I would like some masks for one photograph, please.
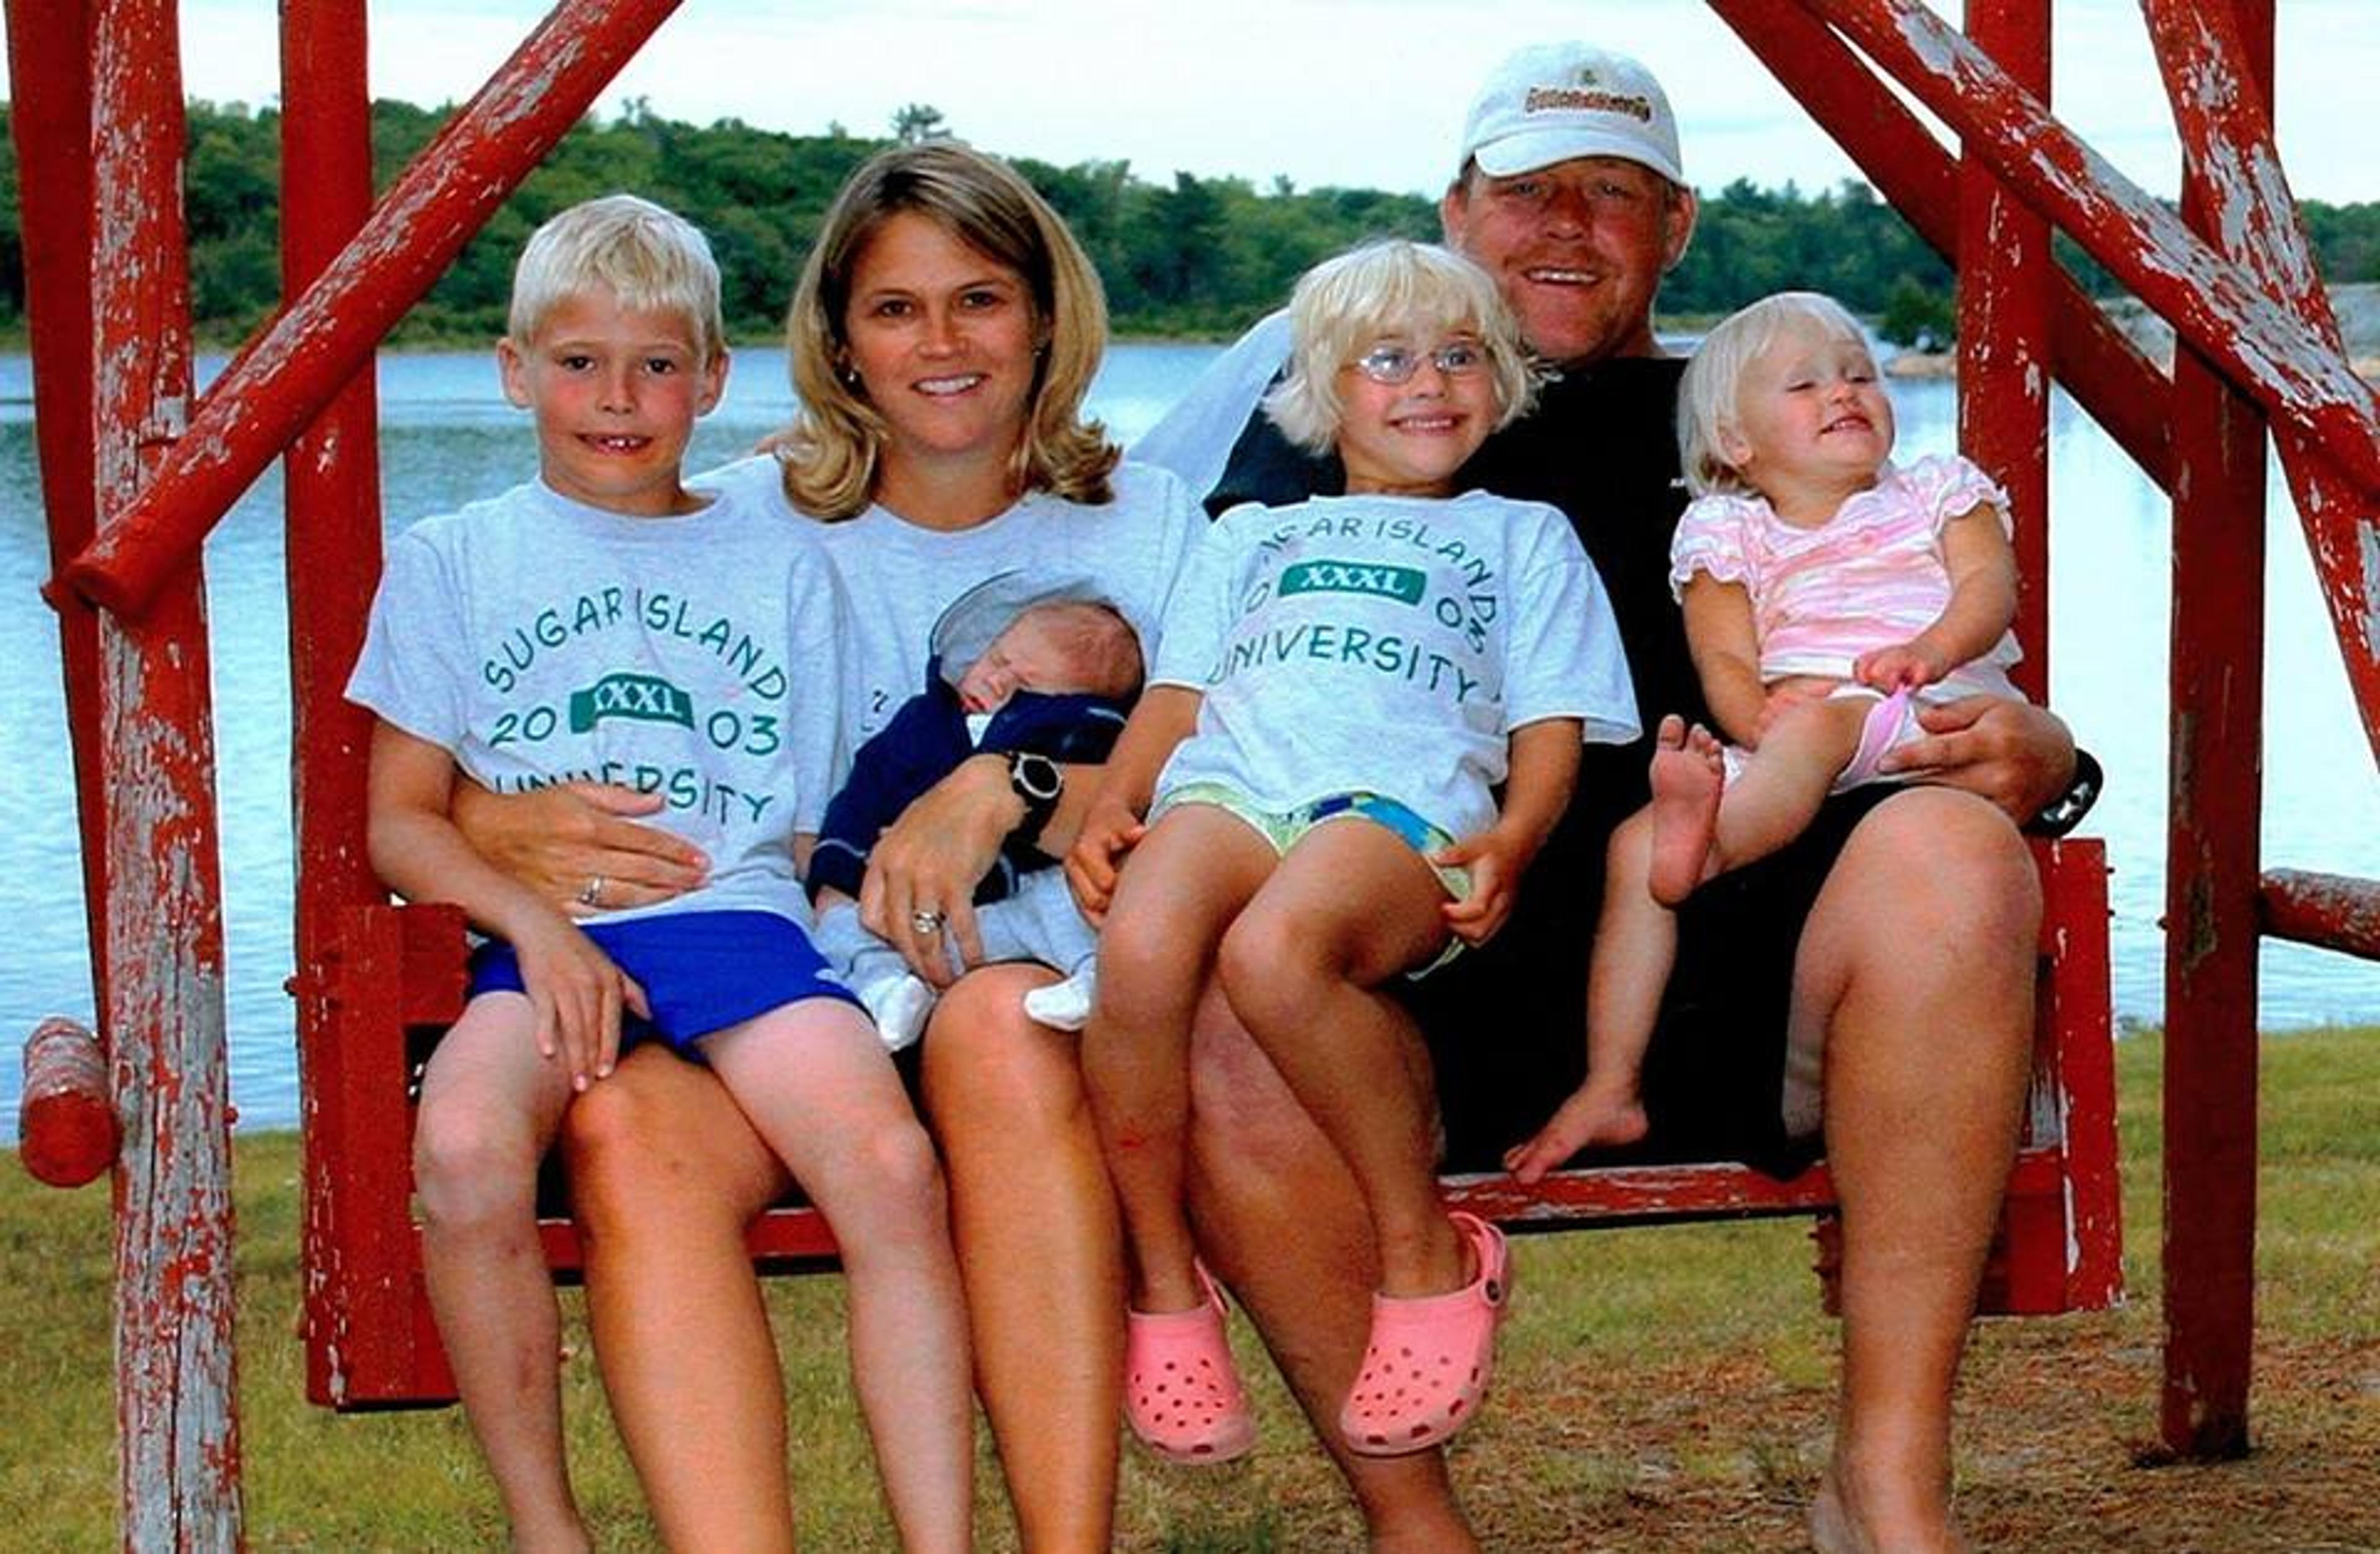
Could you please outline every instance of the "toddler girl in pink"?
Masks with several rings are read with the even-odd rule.
[[[2022,699],[2006,673],[2021,655],[2010,630],[2018,589],[2004,492],[1976,467],[1958,455],[1929,455],[1904,468],[1890,464],[1894,415],[1861,327],[1831,298],[1799,292],[1773,295],[1730,316],[1709,334],[1689,365],[1680,391],[1680,435],[1691,502],[1672,540],[1671,574],[1706,703],[1730,745],[1674,715],[1663,719],[1652,764],[1652,803],[1614,832],[1588,986],[1588,1077],[1536,1135],[1507,1154],[1507,1165],[1531,1182],[1586,1145],[1633,1143],[1647,1127],[1638,1091],[1643,1057],[1676,952],[1672,908],[1708,879],[1771,854],[1801,833],[1831,793],[1913,774],[1881,768],[1885,752],[1919,735],[1916,706],[1979,694]],[[1815,1106],[1811,1075],[1789,1070],[1787,1112]]]

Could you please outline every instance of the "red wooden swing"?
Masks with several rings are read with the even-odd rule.
[[[362,0],[287,0],[283,8],[285,310],[190,411],[186,276],[176,197],[182,115],[172,0],[8,0],[41,441],[84,833],[86,881],[122,1156],[118,1161],[119,1409],[127,1543],[237,1540],[238,1440],[231,1394],[229,1213],[219,906],[198,542],[266,463],[286,450],[299,866],[298,995],[306,1130],[309,1392],[343,1409],[440,1402],[449,1387],[427,1312],[407,1192],[406,1027],[451,1018],[460,998],[460,928],[452,911],[388,906],[362,860],[363,719],[339,698],[378,565],[371,348],[674,7],[673,0],[566,0],[377,204],[370,192]],[[2174,854],[2167,1089],[2168,1214],[2167,1439],[2202,1454],[2244,1447],[2253,1210],[2254,944],[2261,931],[2380,956],[2372,884],[2257,871],[2260,568],[2244,562],[2261,528],[2264,417],[2275,424],[2367,732],[2380,749],[2380,668],[2368,622],[2380,614],[2380,441],[2370,394],[2346,368],[2273,154],[2268,114],[2273,0],[2144,4],[2187,151],[2186,225],[2099,165],[2045,110],[2049,0],[1976,6],[1964,40],[1913,0],[1710,0],[1961,275],[1961,444],[2004,478],[2020,510],[2046,512],[2046,395],[2052,371],[2176,499]],[[2039,847],[2047,903],[2033,1100],[1985,1298],[1990,1310],[2046,1312],[2105,1306],[2120,1296],[2103,849],[2073,840]],[[1564,1172],[1531,1192],[1488,1177],[1452,1183],[1461,1200],[1522,1230],[1604,1222],[1827,1211],[1824,1167],[1782,1184],[1729,1166]],[[2169,381],[2121,339],[2047,257],[2052,220],[2176,326],[2187,348]],[[789,1208],[755,1224],[751,1249],[766,1266],[818,1266],[833,1249],[816,1216]],[[2047,662],[2044,525],[2023,529],[2022,622],[2038,696]],[[1946,154],[1849,45],[1853,44],[1961,136],[1965,161]],[[546,1230],[556,1269],[577,1267],[576,1235],[560,1220]]]

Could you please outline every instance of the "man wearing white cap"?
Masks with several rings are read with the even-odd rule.
[[[1792,850],[1698,892],[1681,917],[1681,957],[1645,1079],[1654,1129],[1641,1157],[1734,1158],[1789,1171],[1824,1151],[1844,1207],[1844,1366],[1833,1458],[1810,1518],[1821,1548],[1954,1548],[1949,1505],[1949,1397],[2027,1087],[2038,892],[2031,860],[2009,816],[2031,817],[2069,782],[2075,756],[2062,723],[2022,704],[1981,700],[1943,709],[1904,764],[1934,768],[1927,785],[1868,790],[1836,804]],[[1636,60],[1569,42],[1522,49],[1499,65],[1472,104],[1441,217],[1449,242],[1493,273],[1533,346],[1560,370],[1530,417],[1492,439],[1464,471],[1466,484],[1560,506],[1576,527],[1613,600],[1648,727],[1666,710],[1707,719],[1667,580],[1669,539],[1682,505],[1674,424],[1681,361],[1664,354],[1651,325],[1659,277],[1683,254],[1696,214],[1666,94]],[[1361,1359],[1373,1275],[1361,1204],[1335,1157],[1224,1012],[1202,1027],[1196,1133],[1199,1220],[1210,1265],[1234,1287],[1312,1417],[1329,1422]],[[1534,867],[1512,924],[1482,953],[1414,997],[1437,1067],[1451,1166],[1488,1170],[1576,1083],[1582,1054],[1584,970],[1610,827],[1645,800],[1645,749],[1585,765],[1570,815]],[[1253,407],[1285,353],[1270,319],[1223,358],[1134,453],[1211,491],[1210,511],[1247,499],[1280,504],[1341,489],[1342,470],[1293,450]],[[1470,1547],[1437,1454],[1368,1461],[1338,1453],[1379,1548]],[[1808,1071],[1824,1043],[1823,1136],[1792,1136],[1779,1113],[1790,1034]]]

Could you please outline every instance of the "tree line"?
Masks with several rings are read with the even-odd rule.
[[[852,170],[890,140],[853,135],[838,124],[815,136],[764,130],[730,118],[701,127],[659,116],[633,99],[608,119],[590,115],[523,184],[395,333],[398,344],[484,343],[502,331],[514,256],[537,224],[567,204],[618,188],[638,191],[683,212],[709,234],[722,266],[730,333],[746,341],[774,336],[800,264],[833,193]],[[1118,334],[1148,336],[1230,335],[1284,299],[1295,276],[1318,261],[1370,237],[1437,237],[1436,200],[1416,195],[1192,176],[1148,180],[1122,161],[1091,160],[1062,167],[1022,157],[1014,163],[1068,220],[1100,271]],[[1738,181],[1705,197],[1695,239],[1660,295],[1665,318],[1710,317],[1788,285],[1829,291],[1898,341],[1950,338],[1952,273],[1891,208],[1856,180],[1814,194]],[[278,305],[277,205],[280,121],[276,109],[192,103],[185,183],[195,324],[202,339],[230,343],[246,335]],[[2380,205],[2305,203],[2304,215],[2323,272],[2332,282],[2380,280]],[[23,242],[14,140],[0,133],[0,333],[23,337]],[[371,105],[375,176],[382,188],[441,127],[450,111],[383,100]],[[911,103],[893,117],[894,139],[917,140],[949,132],[937,109]],[[2105,275],[2069,247],[2065,258],[2095,293],[2114,291]]]

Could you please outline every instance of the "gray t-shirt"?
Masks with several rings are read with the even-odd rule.
[[[1547,718],[1580,718],[1587,741],[1626,742],[1638,735],[1637,716],[1621,641],[1599,580],[1567,521],[1556,509],[1475,492],[1449,499],[1363,495],[1316,498],[1291,507],[1239,506],[1221,516],[1203,540],[1168,613],[1150,680],[1202,692],[1197,725],[1160,773],[1159,795],[1196,781],[1224,781],[1269,808],[1291,809],[1334,794],[1364,790],[1397,799],[1452,836],[1469,837],[1492,825],[1512,730]]]
[[[835,566],[848,611],[844,656],[847,735],[854,748],[880,729],[900,705],[925,686],[935,625],[953,600],[996,576],[1014,573],[1038,587],[1103,599],[1117,607],[1151,653],[1160,619],[1194,541],[1204,526],[1203,516],[1180,481],[1165,470],[1126,463],[1112,476],[1113,501],[1096,507],[1035,492],[983,523],[960,530],[928,529],[878,504],[845,521],[821,524],[806,516]],[[799,516],[784,497],[777,461],[762,455],[701,476],[697,485],[776,504],[774,510]]]
[[[813,524],[790,522],[774,508],[725,493],[697,513],[669,517],[627,516],[580,504],[534,482],[415,525],[393,541],[348,696],[399,729],[450,751],[463,773],[500,795],[579,778],[662,794],[666,807],[650,820],[702,847],[713,862],[706,886],[657,906],[603,914],[611,919],[688,910],[758,909],[808,920],[791,855],[795,832],[815,832],[841,764],[837,688],[842,680],[839,593]]]

